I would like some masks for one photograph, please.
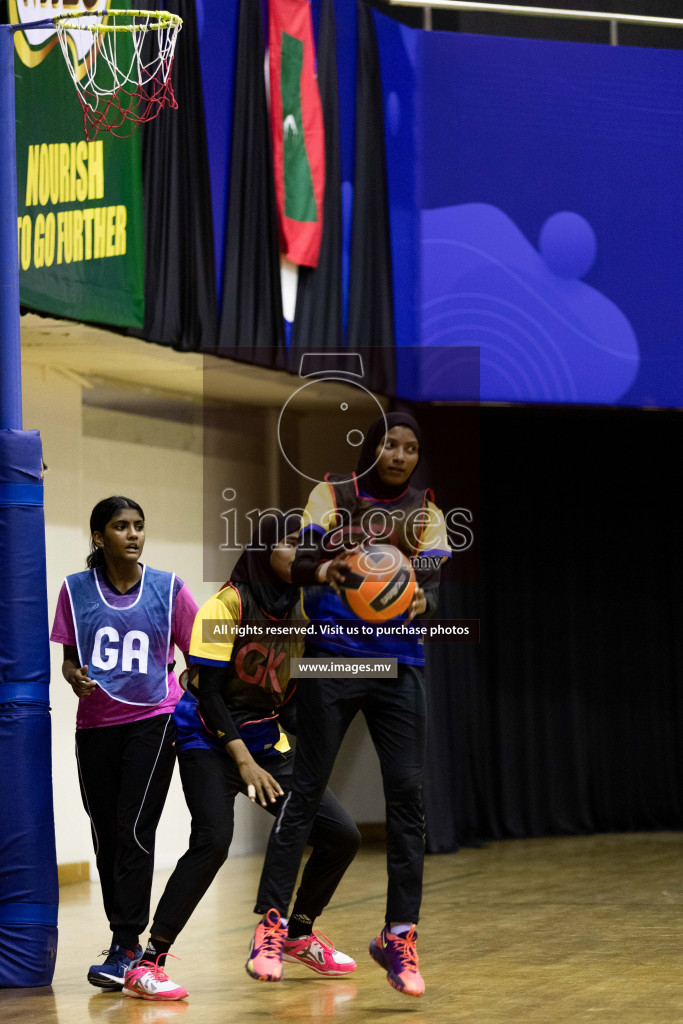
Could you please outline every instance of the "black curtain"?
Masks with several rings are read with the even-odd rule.
[[[350,285],[348,319],[348,346],[364,354],[366,365],[366,384],[374,391],[388,395],[395,394],[395,361],[391,255],[381,82],[378,50],[371,9],[360,0],[357,7],[358,51],[356,94],[356,135]]]
[[[264,72],[265,53],[260,0],[241,0],[239,19],[231,153],[230,186],[227,220],[225,269],[217,354],[263,366],[283,368],[286,361],[280,278],[279,248],[269,120],[267,111]]]
[[[178,110],[164,109],[154,120],[141,127],[146,258],[145,289],[145,321],[142,331],[130,330],[131,335],[184,350],[198,350],[214,346],[216,335],[216,296],[210,185],[196,15],[195,0],[144,0],[136,5],[138,9],[164,9],[183,17],[183,26],[178,36],[172,74],[173,87],[178,104]],[[156,47],[155,34],[150,32],[146,45]]]
[[[486,839],[683,827],[683,702],[680,681],[683,658],[681,509],[673,485],[682,421],[679,413],[608,409],[515,407],[481,409],[481,515],[476,529],[481,539],[480,578],[477,585],[454,557],[445,575],[439,613],[443,618],[478,617],[482,621],[480,648],[433,643],[427,656],[430,717],[426,796],[428,849],[438,853]],[[453,412],[441,408],[425,423],[425,449],[430,451],[440,507],[452,501],[459,470],[452,454],[468,443],[453,427]],[[442,481],[451,481],[444,497],[440,495]]]
[[[323,0],[317,50],[318,80],[324,119],[326,173],[322,238],[318,266],[314,268],[300,267],[299,272],[296,308],[290,347],[290,368],[298,373],[301,349],[339,349],[343,348],[341,251],[342,247],[341,170],[335,21],[333,0]]]
[[[493,834],[482,826],[481,819],[493,804],[480,768],[491,762],[487,733],[482,729],[479,693],[481,647],[468,642],[429,643],[427,647],[426,687],[429,710],[428,725],[427,764],[424,787],[429,852],[447,852],[479,842],[479,836]],[[480,410],[478,406],[435,406],[398,401],[394,406],[411,411],[420,424],[423,437],[420,462],[414,480],[417,487],[432,487],[437,505],[446,514],[454,555],[442,568],[438,620],[480,619],[479,595],[481,572],[480,546],[482,542],[480,499]]]

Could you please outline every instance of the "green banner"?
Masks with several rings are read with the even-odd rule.
[[[303,41],[282,31],[281,40],[281,81],[284,163],[285,215],[294,220],[304,222],[317,222],[317,213],[311,172],[306,149],[303,125],[300,84],[303,61]]]
[[[22,304],[39,311],[75,319],[119,326],[142,326],[144,318],[144,244],[140,142],[137,133],[127,139],[119,139],[102,130],[92,142],[85,137],[81,107],[56,36],[51,28],[39,30],[28,27],[15,34],[18,231],[20,266],[20,296]],[[16,15],[17,5],[10,4],[11,22],[26,21],[26,15]]]

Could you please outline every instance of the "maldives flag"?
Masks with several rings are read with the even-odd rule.
[[[325,178],[325,155],[323,117],[316,72],[310,5],[309,0],[269,0],[269,51],[271,122],[274,167],[281,252],[294,263],[311,267],[317,266],[322,233]]]

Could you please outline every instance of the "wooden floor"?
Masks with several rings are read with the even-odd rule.
[[[334,1020],[340,1024],[538,1024],[678,1024],[683,1021],[683,835],[676,832],[503,842],[427,860],[419,949],[427,990],[423,1000],[407,998],[390,989],[381,970],[368,957],[367,944],[382,924],[385,893],[384,855],[380,848],[365,849],[350,868],[334,903],[319,923],[340,948],[358,960],[358,970],[346,980],[319,979],[302,967],[287,965],[285,980],[277,984],[255,983],[243,969],[254,920],[251,909],[261,859],[249,856],[229,861],[174,948],[182,960],[169,962],[169,975],[190,990],[188,1002],[159,1004],[96,991],[85,980],[86,969],[108,942],[97,884],[81,883],[62,889],[59,956],[51,989],[0,990],[0,1023],[79,1024],[154,1024],[183,1019],[186,1024],[271,1024]],[[169,872],[157,873],[154,896],[160,892]]]

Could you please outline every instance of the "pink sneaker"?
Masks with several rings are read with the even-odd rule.
[[[248,974],[257,980],[272,981],[279,981],[282,976],[283,945],[287,935],[287,927],[282,923],[278,910],[270,909],[256,929],[247,961],[245,967]]]
[[[369,947],[370,954],[375,961],[386,970],[388,983],[399,991],[409,996],[420,997],[424,994],[425,984],[418,968],[418,959],[416,947],[417,933],[413,926],[406,935],[394,935],[385,927],[377,938],[372,940]]]
[[[344,976],[356,970],[357,964],[352,958],[336,950],[332,942],[321,932],[315,931],[310,935],[294,939],[285,939],[283,953],[283,961],[302,964],[317,974],[327,976]]]
[[[156,962],[141,960],[133,965],[126,973],[123,988],[123,993],[134,998],[159,1001],[180,1000],[189,996],[186,989],[177,985],[169,979],[163,968]]]

